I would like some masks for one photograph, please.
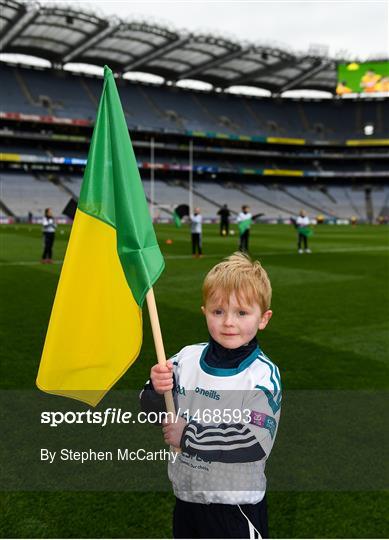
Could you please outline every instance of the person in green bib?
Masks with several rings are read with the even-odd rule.
[[[307,253],[312,253],[308,246],[308,237],[312,235],[312,230],[310,227],[310,222],[309,218],[304,210],[301,210],[296,220],[296,227],[298,235],[298,254]],[[302,249],[304,244],[304,250]]]
[[[248,253],[249,236],[251,224],[253,223],[253,217],[250,211],[250,207],[247,205],[243,205],[241,211],[238,215],[237,220],[239,232],[239,251]]]

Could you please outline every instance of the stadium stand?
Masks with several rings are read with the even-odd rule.
[[[173,211],[174,207],[180,204],[188,202],[188,191],[183,187],[173,183],[168,183],[158,180],[156,180],[154,184],[154,201],[156,205]],[[143,184],[145,189],[146,196],[151,202],[151,184],[149,180],[143,180]]]
[[[283,218],[288,219],[297,214],[301,206],[296,205],[295,201],[291,200],[289,196],[288,198],[283,191],[278,189],[277,186],[271,186],[256,184],[245,185],[243,192],[253,197],[257,201],[259,202],[259,208],[258,212],[263,212],[265,216],[269,216],[273,219]]]
[[[299,137],[313,136],[318,139],[329,137],[358,137],[363,135],[363,125],[372,122],[377,126],[377,134],[383,134],[385,122],[382,114],[387,109],[379,102],[368,101],[355,103],[348,101],[321,100],[299,102],[295,100],[247,97],[224,94],[212,94],[164,86],[140,85],[121,79],[117,84],[130,127],[176,131],[195,130],[251,135]],[[2,109],[7,112],[17,112],[49,115],[70,118],[94,119],[101,90],[101,79],[73,74],[62,70],[50,69],[30,69],[0,64],[0,76],[5,82],[0,91]]]
[[[357,191],[354,192],[346,187],[336,186],[332,186],[327,190],[335,202],[334,209],[336,214],[344,218],[350,218],[352,215],[364,220],[366,219],[366,204],[364,191],[361,191],[359,196]]]
[[[64,114],[78,115],[80,117],[88,115],[88,103],[86,97],[83,99],[85,93],[77,78],[70,79],[67,73],[63,71],[54,70],[50,73],[44,70],[40,71],[34,70],[23,70],[19,69],[18,71],[35,104],[46,104],[47,112],[51,114],[60,116]]]
[[[82,176],[72,175],[71,176],[67,175],[60,175],[59,178],[63,186],[67,189],[68,193],[72,195],[77,199],[78,199],[80,192],[83,178]]]
[[[35,67],[0,61],[0,165],[2,169],[1,212],[23,220],[28,212],[41,213],[44,207],[51,206],[59,216],[69,196],[78,196],[103,82],[101,77],[72,72],[62,68],[69,62],[91,63],[102,66],[108,59],[115,76],[147,196],[151,198],[150,171],[155,168],[154,202],[161,217],[170,217],[174,205],[188,202],[189,146],[193,144],[193,201],[208,219],[216,220],[219,206],[226,203],[237,212],[242,204],[248,204],[267,221],[288,220],[304,207],[311,216],[322,215],[328,220],[348,220],[354,215],[361,221],[375,221],[380,215],[389,220],[388,197],[389,161],[389,116],[388,97],[361,99],[340,99],[334,95],[336,83],[336,63],[334,59],[306,54],[296,56],[279,48],[240,43],[198,34],[184,35],[166,28],[135,21],[105,20],[85,10],[69,12],[68,6],[27,5],[16,0],[5,0],[4,23],[0,31],[4,53],[35,54],[51,62],[51,68]],[[330,99],[283,98],[284,88],[325,90],[334,96]],[[244,96],[223,91],[234,85],[244,85],[270,90],[271,97]],[[166,81],[158,85],[130,81],[124,74],[139,71],[160,76]],[[182,88],[175,85],[178,81],[192,78],[209,83],[214,90],[202,91]],[[44,23],[49,15],[51,25],[63,39],[59,47]],[[374,127],[374,137],[365,135],[366,124]],[[153,144],[155,159],[150,158]]]
[[[0,144],[0,152],[1,154],[10,153],[25,154],[29,154],[37,156],[42,156],[47,157],[48,153],[48,151],[42,149],[37,147],[31,148],[24,146],[14,145],[10,146],[2,144]]]
[[[61,216],[63,210],[69,199],[69,194],[48,180],[45,176],[25,174],[2,174],[1,199],[11,211],[13,215],[26,218],[29,212],[36,216],[42,216],[45,208],[52,207],[55,216]]]
[[[379,216],[383,216],[387,215],[389,200],[389,186],[385,186],[379,187],[375,186],[371,191],[373,211],[373,217],[376,218]]]
[[[0,63],[0,75],[2,83],[0,86],[0,101],[2,110],[6,112],[17,112],[29,114],[47,114],[47,110],[42,106],[34,102],[33,98],[29,95],[27,90],[23,86],[21,79],[17,77],[18,71],[14,68],[4,65]]]
[[[305,208],[307,210],[321,213],[327,216],[336,216],[337,214],[335,209],[333,207],[333,203],[330,207],[328,204],[328,200],[324,200],[324,196],[317,190],[308,189],[307,187],[303,186],[285,186],[285,192],[296,202],[300,204],[300,208]]]

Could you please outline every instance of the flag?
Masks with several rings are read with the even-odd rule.
[[[180,204],[182,205],[177,206],[174,211],[173,214],[173,221],[175,224],[177,228],[181,227],[181,222],[182,218],[189,215],[189,206],[185,204]]]
[[[251,218],[240,221],[238,224],[239,233],[240,235],[244,234],[245,231],[249,229],[253,222],[252,218]]]
[[[182,225],[180,216],[178,215],[176,211],[173,211],[173,221],[176,227],[178,228],[182,227],[180,226]]]
[[[95,406],[137,358],[142,344],[142,306],[147,292],[157,280],[164,268],[164,261],[156,239],[129,134],[112,71],[105,65],[103,91],[99,106],[77,209],[53,306],[37,378],[37,386],[44,391],[77,399]]]
[[[69,200],[62,212],[62,214],[68,217],[72,220],[74,220],[75,215],[77,208],[77,200],[73,197],[69,199]]]
[[[309,237],[313,235],[313,231],[311,227],[306,226],[304,227],[298,227],[298,232],[304,236]]]

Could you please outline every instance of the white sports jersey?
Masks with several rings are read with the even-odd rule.
[[[250,212],[244,213],[245,212],[240,212],[237,217],[237,223],[248,220],[252,218],[252,214]]]
[[[57,226],[53,218],[44,216],[42,219],[42,224],[43,232],[45,232],[49,233],[55,232],[56,226]]]
[[[296,220],[297,227],[305,227],[309,226],[310,222],[308,216],[298,216]]]
[[[190,421],[184,431],[181,443],[183,450],[174,463],[169,463],[169,477],[172,482],[175,495],[181,500],[201,503],[252,504],[262,501],[266,489],[265,464],[275,439],[280,415],[281,399],[281,383],[278,369],[258,347],[234,369],[223,369],[210,366],[204,361],[208,343],[186,346],[172,358],[176,385],[174,395],[177,413]]]
[[[202,217],[200,214],[194,215],[194,214],[190,216],[191,222],[191,232],[193,233],[197,233],[201,234],[202,232]]]

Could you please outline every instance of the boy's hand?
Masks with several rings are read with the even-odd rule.
[[[170,360],[166,362],[166,366],[159,364],[154,365],[151,370],[150,376],[154,389],[158,394],[162,394],[165,392],[173,389],[173,365]]]
[[[162,430],[164,435],[164,439],[167,444],[176,448],[180,448],[180,444],[183,432],[187,424],[186,420],[181,417],[177,418],[176,417],[176,421],[170,422],[164,421],[162,422],[163,428]]]

